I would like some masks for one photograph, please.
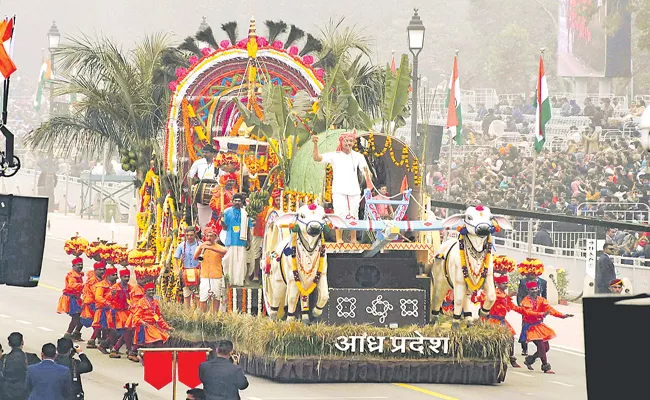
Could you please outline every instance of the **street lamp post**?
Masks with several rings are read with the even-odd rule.
[[[54,53],[60,42],[60,33],[56,25],[55,20],[47,34],[48,47],[50,52],[50,66],[52,75],[51,80],[54,76]],[[54,204],[54,173],[51,173],[48,169],[41,172],[46,175],[45,184],[45,193],[50,199],[49,211],[53,210]],[[50,82],[50,107],[49,118],[51,119],[54,114],[54,86],[52,80]],[[67,193],[66,191],[65,206],[66,208],[64,212],[67,214]],[[50,156],[52,153],[50,149]]]
[[[52,75],[52,79],[54,76],[54,51],[58,48],[60,41],[60,33],[56,24],[54,20],[50,29],[47,34],[48,47],[50,52],[50,66]],[[50,83],[50,119],[53,115],[54,107],[54,102],[53,85],[54,84]]]
[[[418,84],[418,57],[423,48],[425,33],[425,28],[418,14],[418,9],[416,8],[407,28],[409,50],[413,56],[412,94],[411,117],[411,146],[415,151],[417,147],[417,130]]]

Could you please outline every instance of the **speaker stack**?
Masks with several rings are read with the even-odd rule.
[[[31,287],[37,286],[40,278],[44,251],[48,208],[48,199],[43,197],[32,197],[8,195],[0,195],[0,284],[5,284],[10,286]]]

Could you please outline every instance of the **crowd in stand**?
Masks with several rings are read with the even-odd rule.
[[[627,112],[607,98],[600,102],[604,107],[595,106],[587,99],[582,110],[574,102],[563,99],[553,99],[555,108],[591,118],[591,124],[581,133],[576,129],[570,129],[571,136],[565,148],[553,148],[547,145],[539,156],[524,147],[514,145],[490,132],[495,122],[504,117],[504,110],[508,112],[506,124],[520,124],[518,131],[528,137],[531,149],[533,140],[531,127],[523,124],[523,116],[530,113],[532,107],[526,107],[522,101],[515,101],[512,106],[498,105],[499,116],[494,109],[486,110],[480,105],[476,108],[483,130],[482,134],[464,129],[466,143],[482,146],[471,152],[461,152],[456,145],[452,155],[451,174],[448,178],[448,159],[444,155],[440,157],[440,164],[428,167],[426,183],[434,198],[446,198],[448,183],[451,200],[462,202],[474,201],[489,205],[518,209],[531,209],[533,167],[536,162],[536,178],[533,203],[534,210],[571,215],[585,215],[608,219],[642,223],[648,223],[650,195],[650,176],[649,155],[643,152],[636,135],[603,138],[598,135],[599,127],[608,124],[608,118],[618,106],[619,114],[640,115],[646,106],[641,100]],[[620,231],[616,244],[618,255],[643,256],[647,236]]]

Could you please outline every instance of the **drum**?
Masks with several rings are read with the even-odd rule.
[[[199,274],[199,269],[183,269],[182,273],[182,277],[184,286],[195,286],[199,285],[200,281]]]
[[[192,197],[195,203],[206,205],[209,205],[211,200],[213,191],[219,184],[215,181],[211,180],[203,180],[197,184],[193,186],[192,191]]]

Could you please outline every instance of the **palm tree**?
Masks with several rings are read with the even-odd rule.
[[[154,34],[143,39],[132,51],[124,52],[108,38],[90,38],[86,36],[71,39],[69,44],[61,46],[56,53],[59,76],[53,83],[55,96],[77,95],[78,101],[69,115],[53,116],[28,136],[27,141],[34,147],[62,149],[63,155],[83,154],[98,155],[107,147],[110,156],[118,150],[128,150],[139,154],[138,177],[142,177],[153,154],[160,154],[170,93],[167,87],[168,81],[174,78],[173,73],[163,67],[162,61],[164,57],[174,58],[175,49],[170,48],[170,38],[163,34]]]

